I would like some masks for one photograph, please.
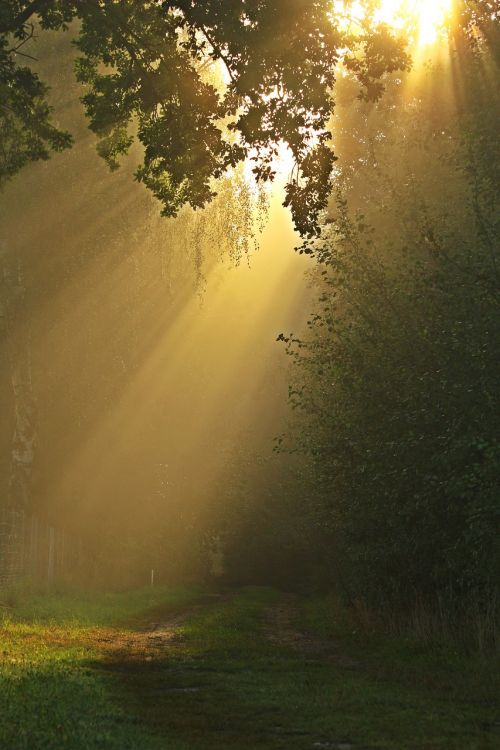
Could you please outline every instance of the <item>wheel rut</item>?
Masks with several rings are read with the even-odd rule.
[[[340,646],[332,639],[324,639],[304,630],[299,630],[296,624],[298,617],[298,598],[292,594],[285,594],[279,602],[269,609],[267,613],[267,631],[269,639],[278,646],[285,646],[301,653],[307,658],[316,659],[329,662],[345,669],[356,669],[360,666],[358,662],[342,652]]]

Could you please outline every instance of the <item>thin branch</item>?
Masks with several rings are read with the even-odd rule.
[[[35,61],[39,61],[37,60],[39,59],[27,53],[22,52],[17,50],[18,49],[13,49],[8,51],[11,53],[14,53]]]
[[[11,23],[0,27],[0,33],[12,33],[23,27],[33,14],[38,14],[51,5],[51,0],[33,0],[13,19]]]
[[[202,31],[213,50],[215,55],[221,59],[225,66],[232,82],[234,83],[236,79],[235,78],[224,55],[223,54],[221,49],[215,42],[211,37],[205,26],[200,26],[201,31]]]
[[[19,41],[17,45],[9,50],[8,49],[8,53],[16,52],[29,41],[34,38],[34,24],[30,23],[29,25],[30,29],[29,33]]]
[[[35,38],[35,29],[34,24],[30,23],[30,31],[25,38],[21,39],[17,45],[8,50],[8,54],[18,54],[33,60],[36,61],[39,59],[27,53],[20,52],[21,47],[22,47],[30,40]]]

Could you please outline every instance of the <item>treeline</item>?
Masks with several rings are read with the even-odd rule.
[[[312,280],[319,293],[306,335],[282,335],[293,361],[290,399],[293,411],[289,433],[279,440],[279,450],[296,455],[295,489],[285,498],[275,499],[274,536],[268,526],[261,535],[260,568],[275,560],[276,550],[295,548],[295,555],[282,554],[289,585],[337,585],[349,602],[408,611],[418,602],[462,612],[474,605],[492,611],[500,579],[500,470],[499,438],[500,286],[498,245],[500,213],[498,49],[477,38],[472,46],[464,31],[451,38],[449,55],[407,75],[395,77],[379,105],[360,103],[348,78],[339,83],[335,138],[339,157],[336,185],[322,237],[315,245],[317,263]],[[233,547],[235,564],[245,569],[259,554],[254,543]],[[261,503],[262,520],[270,516]],[[247,528],[252,529],[252,514],[248,514]],[[238,539],[245,537],[239,520]]]

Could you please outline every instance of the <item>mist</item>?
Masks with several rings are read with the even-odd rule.
[[[204,210],[184,209],[177,219],[160,218],[158,203],[130,178],[135,154],[112,175],[95,151],[95,138],[87,129],[78,100],[82,90],[54,67],[55,60],[72,54],[68,43],[50,38],[40,45],[39,68],[50,84],[57,122],[75,136],[74,148],[46,162],[30,166],[3,193],[1,212],[2,289],[6,338],[1,368],[2,416],[1,493],[23,492],[23,506],[50,525],[82,539],[88,560],[85,572],[94,579],[107,576],[124,585],[148,575],[152,564],[171,577],[198,567],[199,546],[216,533],[210,513],[229,477],[244,470],[237,457],[245,456],[247,477],[240,477],[251,484],[258,455],[272,460],[273,439],[284,430],[287,408],[287,361],[277,335],[303,328],[308,314],[307,259],[292,251],[298,240],[285,207],[280,180],[263,194],[243,171],[219,183],[219,197]],[[32,453],[15,462],[18,449]]]

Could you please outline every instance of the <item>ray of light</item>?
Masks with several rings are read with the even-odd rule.
[[[421,0],[417,2],[409,0],[382,0],[379,10],[376,17],[381,20],[396,28],[403,28],[408,25],[416,27],[418,45],[423,46],[432,44],[436,41],[443,26],[451,11],[451,0]]]
[[[277,424],[264,425],[286,406],[286,379],[279,383],[274,362],[281,354],[275,341],[278,332],[292,330],[299,318],[302,324],[308,307],[303,304],[306,286],[302,277],[309,260],[292,252],[296,239],[287,210],[282,207],[280,189],[273,189],[268,225],[262,238],[261,249],[253,258],[250,269],[245,263],[231,270],[216,265],[211,271],[201,308],[196,298],[187,299],[172,319],[162,313],[162,299],[158,298],[158,317],[150,328],[142,333],[144,347],[139,368],[111,409],[94,428],[67,464],[52,487],[53,495],[67,497],[75,485],[80,485],[88,503],[85,510],[94,518],[97,505],[117,492],[130,493],[132,489],[121,485],[134,481],[129,468],[142,462],[137,450],[138,442],[152,450],[152,435],[157,428],[163,453],[167,455],[174,482],[184,498],[208,498],[225,467],[227,451],[233,447],[242,428],[252,428],[263,434],[267,431],[270,446]],[[136,438],[144,432],[144,440]]]
[[[380,0],[378,9],[376,9],[373,17],[376,22],[387,24],[396,30],[406,30],[420,48],[435,43],[439,36],[440,32],[451,13],[452,0]],[[345,2],[345,0],[334,0],[335,13],[341,17],[341,26],[348,27],[365,18],[366,12],[363,2]]]

